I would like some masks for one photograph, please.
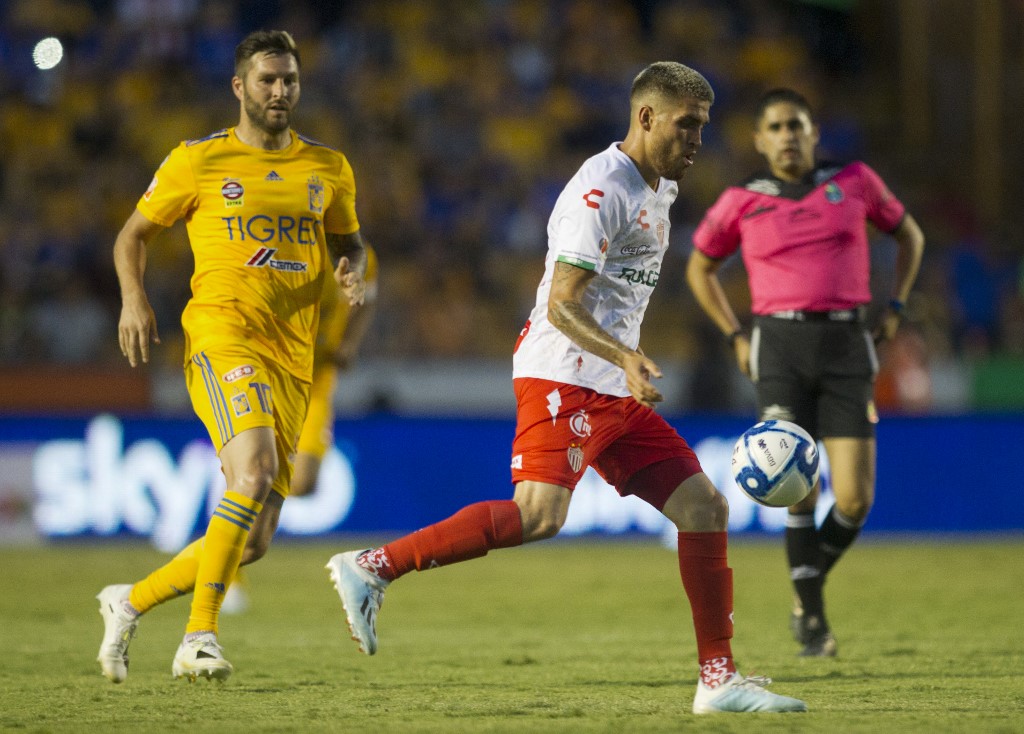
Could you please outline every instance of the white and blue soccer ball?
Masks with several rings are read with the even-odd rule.
[[[792,422],[781,420],[767,420],[754,425],[741,435],[734,447],[731,463],[733,475],[737,484],[746,495],[759,504],[771,507],[788,507],[804,499],[814,487],[819,475],[819,456],[815,440],[804,429]]]

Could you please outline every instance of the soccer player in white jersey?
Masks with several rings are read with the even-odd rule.
[[[727,561],[727,502],[706,477],[692,449],[652,407],[663,398],[650,379],[662,376],[658,366],[639,349],[640,325],[669,243],[669,209],[677,194],[677,182],[694,161],[715,95],[702,75],[676,62],[658,62],[644,69],[634,80],[630,96],[630,125],[626,138],[588,160],[563,190],[548,223],[549,251],[535,306],[515,346],[513,383],[517,399],[517,426],[510,459],[514,498],[471,504],[449,518],[378,548],[337,554],[326,564],[345,607],[348,624],[363,653],[377,652],[376,619],[387,584],[412,570],[424,570],[482,556],[492,549],[510,547],[555,536],[564,523],[574,488],[590,465],[623,495],[636,495],[664,513],[679,528],[679,569],[692,610],[700,672],[693,712],[806,711],[803,701],[767,692],[764,679],[744,678],[736,672],[731,652],[733,585]]]

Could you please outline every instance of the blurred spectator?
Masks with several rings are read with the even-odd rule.
[[[303,134],[344,150],[357,173],[359,218],[385,265],[377,324],[364,347],[368,357],[506,358],[530,304],[546,243],[546,218],[562,185],[583,160],[622,135],[623,88],[642,66],[656,59],[677,59],[700,69],[715,86],[717,99],[695,170],[673,211],[673,241],[654,309],[673,318],[648,318],[644,343],[692,366],[705,356],[699,335],[680,333],[695,313],[678,269],[689,246],[689,232],[718,192],[751,167],[749,117],[751,101],[769,86],[789,85],[808,90],[813,104],[833,116],[822,118],[822,150],[841,160],[868,148],[892,153],[878,168],[913,209],[922,211],[931,250],[950,270],[926,262],[913,304],[913,324],[929,358],[950,359],[968,353],[1024,353],[1023,297],[1012,281],[1022,242],[1002,238],[1015,257],[992,255],[994,233],[962,232],[962,184],[944,184],[956,197],[934,196],[934,155],[914,159],[901,147],[892,81],[894,40],[874,29],[898,26],[898,6],[875,1],[824,4],[789,0],[614,0],[603,4],[580,0],[469,0],[456,6],[439,0],[383,0],[367,3],[260,0],[10,0],[0,5],[0,363],[0,367],[32,359],[103,360],[105,350],[70,344],[60,356],[46,346],[54,314],[78,308],[83,333],[116,345],[117,301],[110,252],[114,237],[167,151],[181,140],[213,133],[233,113],[230,95],[208,93],[230,84],[235,43],[257,27],[287,27],[302,46],[306,95],[296,125]],[[154,245],[166,281],[152,285],[163,340],[177,339],[184,289],[192,258],[185,239],[172,230]],[[32,64],[32,47],[45,35],[57,35],[65,45],[65,59],[55,70],[41,71]],[[708,404],[736,404],[725,383],[699,392]],[[1011,26],[1024,18],[1024,4],[1005,8]],[[713,365],[697,373],[715,378]]]

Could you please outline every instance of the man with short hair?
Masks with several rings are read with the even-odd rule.
[[[695,70],[674,62],[658,62],[643,70],[634,81],[630,97],[630,125],[626,138],[586,161],[560,195],[548,224],[549,249],[534,308],[515,346],[513,379],[517,402],[517,425],[511,459],[514,499],[482,502],[467,506],[451,517],[378,548],[337,554],[326,564],[345,608],[348,624],[363,653],[377,652],[376,621],[386,586],[404,574],[479,557],[492,550],[554,537],[565,521],[573,490],[590,465],[623,495],[636,495],[664,513],[679,529],[678,567],[691,605],[697,642],[700,675],[693,712],[805,711],[805,703],[763,689],[764,679],[743,678],[736,671],[731,651],[733,584],[727,561],[727,502],[703,473],[694,451],[652,407],[663,398],[650,379],[662,376],[658,366],[639,349],[640,326],[669,243],[669,209],[679,191],[677,182],[693,163],[714,97],[710,84]]]
[[[789,509],[784,540],[796,597],[790,626],[804,656],[834,656],[838,648],[825,616],[822,588],[827,573],[854,541],[866,519],[874,498],[877,414],[872,397],[877,361],[874,343],[894,336],[921,262],[925,239],[918,225],[874,171],[860,161],[842,165],[815,161],[819,134],[806,99],[793,89],[780,88],[765,93],[756,107],[754,142],[769,168],[726,190],[707,213],[694,234],[694,249],[687,266],[687,279],[701,307],[730,340],[740,369],[754,380],[761,420],[782,419],[795,422],[823,442],[829,459],[835,502],[819,529],[814,515],[821,486]],[[898,246],[895,278],[888,306],[874,330],[874,340],[864,324],[865,308],[871,302],[869,245],[865,221],[892,235]],[[722,262],[740,248],[748,275],[755,324],[750,338],[743,332],[716,273]]]
[[[228,486],[201,539],[190,544],[171,561],[137,583],[107,586],[98,596],[106,630],[98,656],[105,677],[119,683],[127,677],[128,647],[141,614],[169,599],[194,591],[186,633],[171,665],[174,677],[224,679],[233,671],[218,642],[218,617],[224,594],[240,563],[251,563],[267,552],[292,475],[292,462],[308,403],[320,298],[325,277],[336,279],[349,303],[362,303],[366,261],[355,210],[355,186],[351,167],[343,154],[294,133],[290,117],[300,98],[299,53],[291,36],[283,31],[257,31],[237,46],[232,88],[241,108],[238,126],[178,145],[164,161],[117,238],[113,254],[123,297],[118,340],[132,367],[149,360],[149,340],[159,342],[155,319],[143,286],[147,244],[163,229],[184,218],[195,260],[191,297],[181,317],[186,340],[185,375],[192,404],[218,452]]]

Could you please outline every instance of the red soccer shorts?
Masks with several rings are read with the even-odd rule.
[[[697,457],[687,443],[659,414],[631,398],[605,395],[583,387],[535,378],[518,378],[513,381],[517,402],[517,427],[512,449],[512,482],[537,481],[574,489],[588,466],[592,466],[621,495],[636,494],[659,508],[680,483],[702,470]],[[630,486],[630,479],[647,467],[669,460],[663,472],[644,472],[652,486],[637,488]]]

